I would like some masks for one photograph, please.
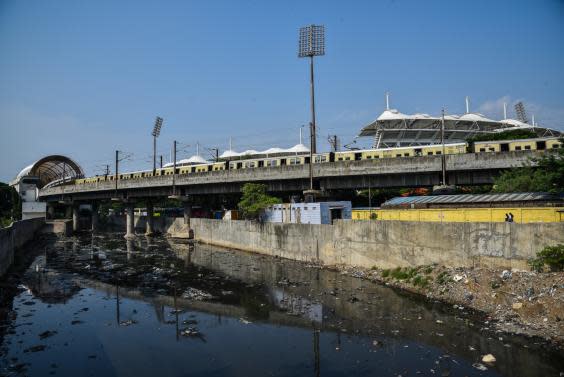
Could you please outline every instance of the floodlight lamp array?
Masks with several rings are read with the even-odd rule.
[[[321,56],[325,54],[325,34],[323,25],[311,25],[300,28],[299,35],[299,46],[298,57],[304,57]]]
[[[161,127],[162,129],[163,120],[162,118],[157,116],[156,118],[154,127],[152,132],[152,136],[157,137],[160,135]]]

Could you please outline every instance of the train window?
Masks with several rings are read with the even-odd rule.
[[[286,165],[286,161],[287,163],[286,159],[281,159],[280,161],[280,165]]]
[[[362,153],[355,153],[354,158],[357,161],[362,159]]]
[[[239,162],[237,164],[237,169],[241,169],[243,166],[243,164]]]
[[[342,161],[343,159],[344,158],[340,157],[339,156],[338,161]]]
[[[370,159],[373,157],[371,155],[366,155],[368,156],[365,158]]]
[[[520,151],[522,149],[521,146],[517,146],[516,145],[515,150]]]
[[[381,156],[375,155],[374,158],[379,158]]]
[[[345,160],[349,161],[350,159],[350,157],[346,157]]]
[[[433,155],[433,152],[427,152],[427,155]]]
[[[552,148],[555,149],[559,148],[559,145],[558,144],[554,144],[553,143]]]
[[[258,167],[263,167],[264,166],[264,162],[265,161],[261,160],[259,161],[258,162]]]
[[[502,143],[501,145],[500,143],[500,148],[501,152],[508,152],[509,150],[509,144],[507,143]]]
[[[545,150],[546,148],[546,142],[544,141],[537,141],[536,144],[536,149],[539,150]]]
[[[489,151],[494,152],[495,152],[495,148],[491,147],[490,146]]]
[[[404,153],[404,156],[407,157],[409,156],[409,153]]]
[[[530,145],[526,145],[524,148],[526,149],[524,150],[530,150],[531,148],[531,146]]]
[[[416,156],[421,156],[422,154],[422,150],[420,148],[416,148],[415,150],[414,148],[414,152]]]
[[[396,157],[400,157],[403,155],[399,154],[396,154]]]
[[[480,148],[479,152],[480,150],[480,152],[484,152],[487,150],[484,148]]]
[[[436,151],[435,153],[436,155],[440,155],[443,153],[440,151]]]

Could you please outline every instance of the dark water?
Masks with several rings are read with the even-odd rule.
[[[88,236],[60,241],[46,240],[34,249],[39,254],[20,281],[20,289],[14,297],[6,320],[1,324],[0,375],[114,376],[308,376],[558,376],[564,369],[562,354],[529,340],[497,334],[489,329],[486,321],[466,311],[422,300],[367,281],[295,262],[164,239],[126,241],[118,234],[94,237]],[[485,370],[478,364],[485,353],[493,353],[498,361]]]

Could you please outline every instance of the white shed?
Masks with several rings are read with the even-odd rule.
[[[272,205],[265,212],[265,221],[269,222],[286,223],[319,224],[332,224],[333,220],[338,219],[351,219],[352,215],[352,206],[350,201],[336,201],[334,202],[296,203]]]

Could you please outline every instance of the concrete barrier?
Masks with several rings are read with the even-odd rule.
[[[338,221],[333,225],[259,223],[255,222],[231,220],[191,219],[195,239],[205,243],[244,250],[301,261],[313,261],[328,265],[351,265],[369,268],[373,267],[388,268],[424,265],[436,263],[448,266],[490,266],[525,269],[529,258],[534,257],[544,246],[564,243],[564,223],[532,223],[526,224],[506,223],[431,223],[396,221]]]
[[[12,264],[14,260],[14,252],[19,248],[32,239],[37,231],[43,226],[45,220],[42,218],[34,218],[36,219],[31,219],[14,222],[8,227],[0,229],[0,277],[4,274]]]

